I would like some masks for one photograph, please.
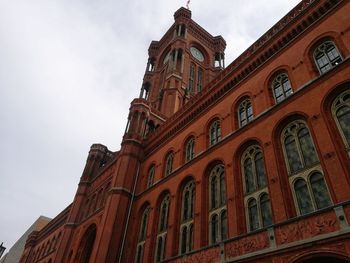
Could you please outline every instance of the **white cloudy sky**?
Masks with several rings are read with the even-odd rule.
[[[72,201],[84,166],[89,148],[92,143],[102,143],[115,152],[119,148],[131,100],[138,95],[147,59],[147,51],[151,40],[159,40],[173,22],[173,13],[181,6],[186,6],[186,0],[74,0],[0,0],[0,143],[1,147],[0,156],[0,240],[8,249],[41,214],[53,218]],[[222,35],[227,41],[226,66],[300,1],[298,0],[191,0],[192,18],[213,35]]]

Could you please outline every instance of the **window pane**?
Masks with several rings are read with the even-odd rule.
[[[295,184],[294,186],[300,213],[301,215],[308,213],[315,211],[314,210],[310,196],[305,180],[299,179]]]
[[[210,145],[212,145],[216,143],[219,135],[218,134],[218,123],[215,121],[210,127]]]
[[[189,218],[194,218],[194,207],[195,193],[194,186],[191,190],[191,196],[190,209]]]
[[[161,258],[163,243],[163,239],[164,238],[160,237],[158,239],[157,251],[156,256],[156,262],[159,262],[163,259]]]
[[[255,190],[254,183],[254,178],[252,166],[252,160],[249,158],[245,160],[244,167],[245,180],[246,186],[246,193],[249,193]]]
[[[259,228],[259,222],[258,215],[257,204],[255,199],[253,199],[249,201],[248,206],[249,217],[250,227],[250,231],[251,231],[255,230]]]
[[[293,173],[299,170],[303,167],[300,158],[295,140],[293,136],[288,136],[285,140],[285,148],[289,165],[290,171]]]
[[[226,240],[227,238],[227,213],[225,209],[221,214],[221,240]]]
[[[211,234],[212,234],[211,236],[212,244],[215,244],[218,240],[218,216],[215,214],[216,215],[212,216],[211,227]]]
[[[183,220],[187,220],[188,219],[189,205],[189,193],[190,192],[186,191],[184,197],[183,215]]]
[[[189,228],[190,233],[189,234],[189,238],[188,251],[192,251],[193,247],[193,237],[194,233],[193,228],[193,224],[191,224]]]
[[[340,108],[339,108],[336,114],[341,128],[348,145],[350,144],[350,109],[348,106],[344,106]]]
[[[332,204],[330,199],[326,185],[323,177],[321,173],[316,173],[310,177],[310,180],[313,193],[317,208],[320,209],[330,206]]]
[[[218,186],[217,177],[215,176],[214,175],[211,179],[211,207],[212,209],[218,207],[218,198],[217,194],[218,190]]]
[[[182,231],[181,242],[181,252],[182,254],[186,253],[186,249],[187,245],[186,241],[187,235],[187,227],[184,227]]]
[[[260,199],[260,204],[262,219],[263,223],[262,221],[264,227],[268,226],[272,224],[272,219],[271,208],[269,198],[267,194],[263,194]]]
[[[222,172],[220,175],[220,197],[221,205],[224,205],[226,202],[226,194],[225,177],[223,171]]]
[[[161,209],[160,220],[160,224],[159,231],[161,232],[165,230],[166,228],[166,224],[167,218],[166,220],[167,214],[167,205],[165,204],[163,204]]]
[[[262,154],[261,152],[256,155],[255,165],[257,178],[258,187],[260,188],[266,186],[266,179],[264,163],[262,156]]]
[[[318,160],[317,155],[308,130],[305,128],[304,128],[299,131],[298,135],[301,148],[305,164],[307,167],[318,162]]]
[[[143,214],[141,226],[140,236],[139,237],[139,241],[145,240],[146,238],[147,221],[148,217],[148,211],[145,211]]]
[[[136,263],[142,263],[143,249],[143,245],[139,245],[137,248],[137,254],[135,262],[136,260]]]
[[[249,120],[250,122],[253,118],[253,111],[252,106],[250,103],[247,109],[248,122]]]

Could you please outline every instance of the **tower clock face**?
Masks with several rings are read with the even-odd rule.
[[[204,57],[201,51],[199,50],[195,47],[192,47],[191,46],[190,51],[193,57],[197,59],[198,61],[202,62],[204,61]]]

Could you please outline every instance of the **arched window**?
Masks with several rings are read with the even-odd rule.
[[[314,59],[320,73],[324,73],[339,64],[342,60],[342,58],[334,43],[331,41],[325,41],[316,48],[313,55],[314,55]]]
[[[282,101],[292,94],[293,92],[288,76],[286,73],[282,73],[278,75],[277,75],[272,82],[272,88],[274,96],[276,103],[278,103]]]
[[[253,111],[251,103],[249,99],[244,99],[239,105],[238,110],[237,114],[238,112],[239,127],[243,127],[244,126],[248,123],[253,120]]]
[[[173,156],[174,156],[173,152],[169,152],[166,157],[165,172],[165,176],[167,176],[171,174],[173,169]]]
[[[271,225],[272,223],[272,218],[270,202],[268,194],[264,192],[260,195],[258,203],[257,201],[254,197],[249,199],[248,204],[249,229],[251,231],[257,230],[258,229],[262,227],[266,227]]]
[[[209,144],[210,146],[215,144],[221,140],[221,129],[220,122],[217,118],[216,120],[212,122],[209,128]]]
[[[182,191],[182,206],[181,213],[180,236],[180,253],[182,254],[190,252],[193,248],[193,235],[194,213],[195,190],[195,182],[192,180],[185,185]]]
[[[191,137],[187,142],[185,148],[185,161],[187,162],[193,159],[194,157],[194,153],[195,141],[194,137]]]
[[[290,178],[291,185],[294,195],[295,204],[297,208],[298,214],[302,215],[331,205],[331,200],[322,171],[314,144],[307,126],[302,120],[296,120],[288,125],[282,132],[282,141],[285,158]]]
[[[210,243],[213,244],[220,242],[227,239],[227,223],[226,200],[225,172],[223,165],[216,165],[211,171],[209,177],[209,208],[210,206],[209,215],[209,227]]]
[[[248,225],[248,230],[253,231],[262,227],[268,226],[272,224],[272,215],[270,202],[268,192],[265,168],[263,154],[260,147],[257,145],[250,146],[243,152],[241,160],[242,173],[244,178],[245,190],[245,200]]]
[[[350,88],[339,95],[334,101],[332,105],[332,114],[346,147],[349,154],[350,156]]]
[[[142,263],[143,261],[143,259],[144,247],[147,235],[147,227],[148,223],[149,213],[150,208],[148,206],[144,211],[141,218],[141,221],[139,233],[137,246],[135,259],[135,263]]]
[[[301,170],[312,166],[318,163],[318,159],[314,145],[308,129],[305,123],[301,121],[295,121],[290,124],[284,129],[282,138],[285,152],[287,158],[287,162],[289,173],[293,174]]]
[[[297,178],[294,183],[294,188],[298,206],[299,212],[301,215],[309,213],[314,211],[320,209],[330,206],[332,203],[328,191],[327,187],[322,174],[318,171],[314,173],[306,180],[303,178]]]
[[[154,181],[155,167],[155,165],[151,165],[151,166],[148,171],[147,186],[147,188],[149,188],[153,185]]]
[[[166,195],[160,205],[159,211],[159,215],[158,232],[157,237],[156,254],[155,252],[156,258],[156,262],[160,262],[164,260],[165,254],[166,240],[167,232],[168,216],[170,199],[169,195]]]

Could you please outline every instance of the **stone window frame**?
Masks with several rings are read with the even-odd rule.
[[[238,123],[240,128],[243,127],[252,121],[253,121],[254,117],[252,102],[251,102],[250,98],[244,98],[239,104],[237,108]],[[244,120],[241,116],[241,112],[243,112],[245,116]],[[251,113],[249,116],[249,109],[251,109]],[[243,123],[244,122],[246,123]]]
[[[257,191],[244,197],[246,220],[247,231],[250,232],[256,231],[256,230],[270,226],[273,222],[273,217],[272,212],[271,201],[270,196],[268,191],[268,187],[263,188]],[[271,219],[271,224],[267,225],[264,225],[263,214],[261,206],[261,199],[263,195],[268,195],[269,211]],[[252,200],[256,200],[257,210],[258,225],[256,228],[252,228],[252,226],[250,218],[249,204]]]
[[[221,141],[221,137],[222,133],[221,128],[221,123],[219,119],[220,118],[214,118],[216,119],[212,120],[209,126],[208,132],[209,134],[209,146],[212,146],[216,144],[220,141]]]
[[[202,91],[203,87],[204,72],[202,68],[198,66],[197,75],[197,93]]]
[[[310,177],[317,173],[320,173],[323,177],[323,178],[331,204],[333,204],[333,201],[331,196],[329,187],[326,180],[324,173],[320,164],[317,164],[316,166],[306,169],[301,172],[297,174],[295,174],[289,177],[289,182],[292,192],[293,200],[297,211],[297,215],[299,216],[303,215],[300,210],[301,210],[299,206],[298,199],[295,190],[295,185],[298,180],[301,179],[305,181],[307,186],[309,196],[310,196],[312,204],[313,209],[310,213],[314,212],[318,210],[316,201],[315,200],[314,194],[310,181]]]
[[[285,100],[294,93],[293,89],[289,76],[287,72],[280,72],[274,76],[271,82],[271,88],[275,103],[277,104],[280,103]],[[276,94],[277,85],[281,86],[283,95],[283,98],[280,100],[277,98],[282,97],[282,96],[277,97]],[[289,87],[287,90],[285,87],[285,83],[289,83]],[[282,77],[283,77],[288,80],[287,81],[283,81]]]
[[[336,45],[333,41],[329,40],[325,40],[314,48],[313,53],[313,59],[316,66],[318,70],[320,75],[321,75],[327,72],[338,65],[342,60],[343,62],[343,58]],[[338,56],[333,60],[330,59],[328,55],[328,52],[326,52],[323,50],[325,45],[327,45],[327,44],[332,46],[334,48],[331,50],[335,50]],[[324,66],[321,68],[316,57],[321,53],[324,55],[321,57],[325,57],[328,63],[324,65],[330,65],[330,68],[327,69],[323,71],[322,68],[326,67]]]

